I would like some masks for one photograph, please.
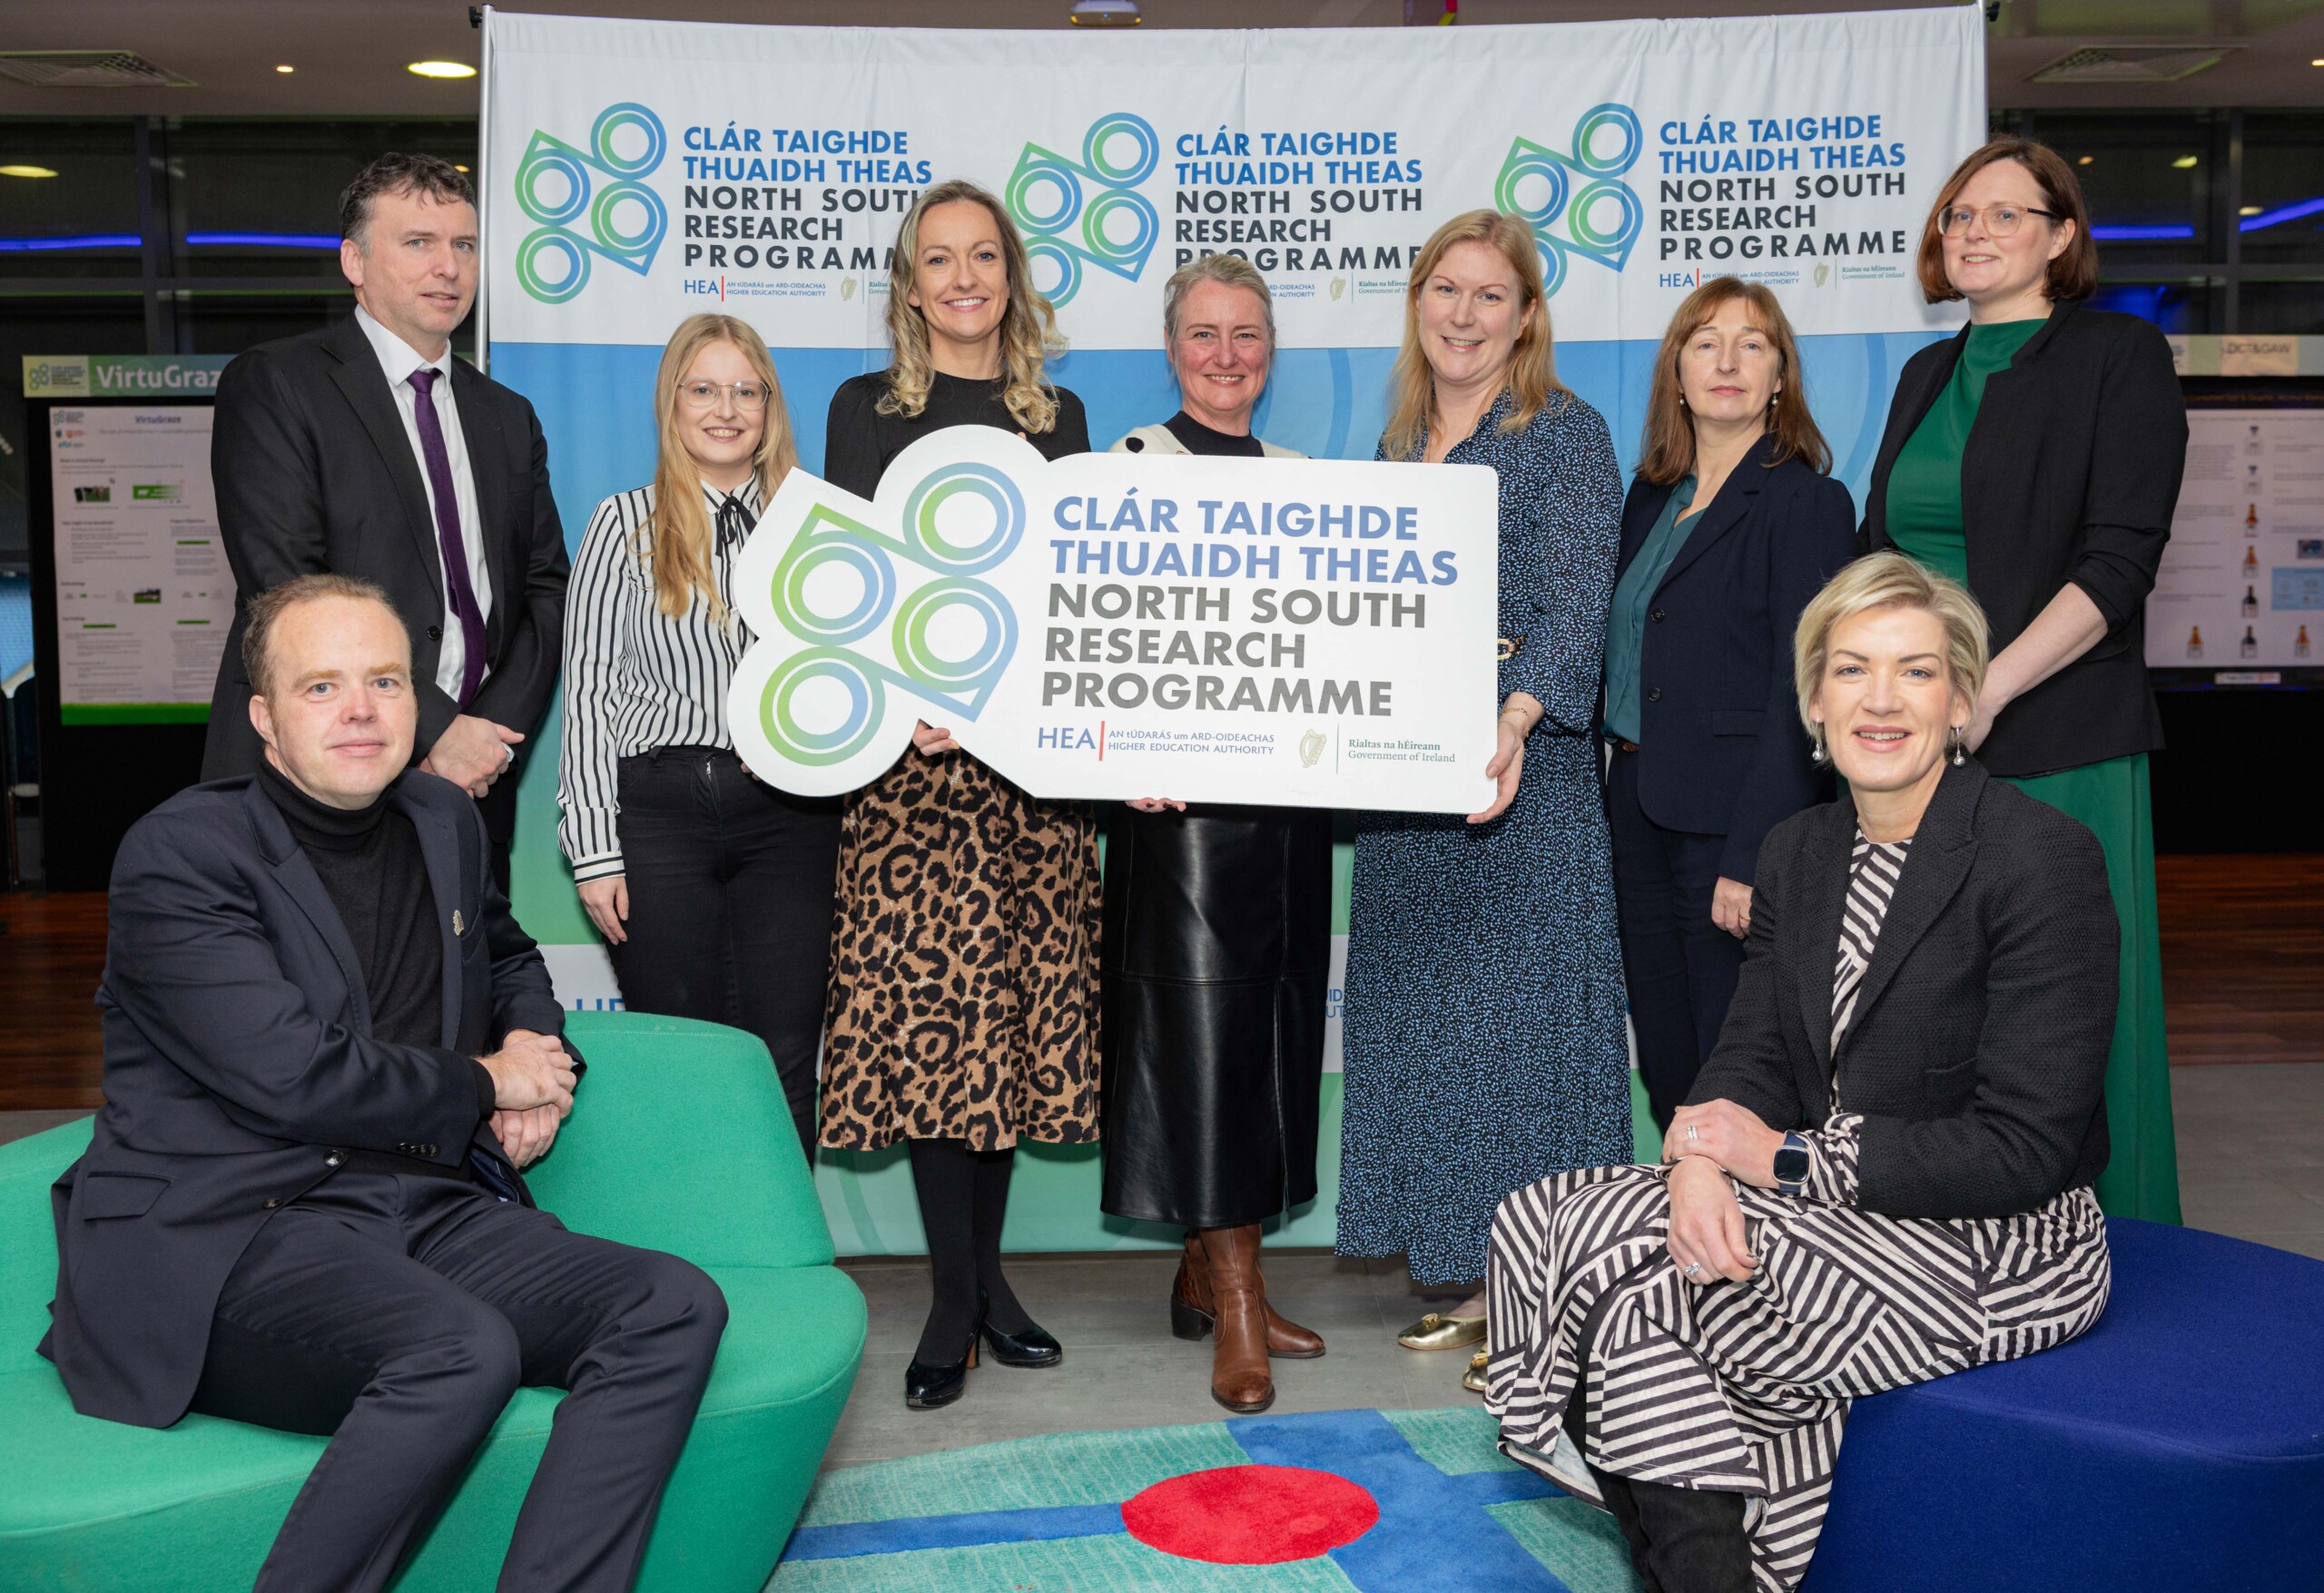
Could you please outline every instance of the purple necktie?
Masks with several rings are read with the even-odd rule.
[[[431,492],[449,604],[461,627],[466,650],[458,704],[464,709],[475,694],[485,671],[487,646],[486,626],[470,580],[451,467],[440,423],[432,402],[432,389],[441,372],[425,368],[412,371],[409,379],[417,395],[416,418]]]

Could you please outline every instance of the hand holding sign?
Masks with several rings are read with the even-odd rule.
[[[1160,789],[1181,800],[1474,812],[1494,798],[1485,769],[1494,753],[1496,482],[1485,467],[1087,454],[1048,463],[1024,440],[986,428],[957,428],[922,438],[892,462],[872,503],[795,470],[776,495],[736,564],[736,605],[758,638],[738,667],[728,705],[741,757],[765,781],[802,794],[832,795],[867,784],[914,743],[925,753],[963,747],[1034,794],[1055,798],[1143,798]]]

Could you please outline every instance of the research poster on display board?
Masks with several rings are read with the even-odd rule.
[[[207,403],[145,406],[54,407],[49,418],[61,719],[65,725],[206,722],[221,655],[232,618],[234,585],[222,547],[209,469],[212,409]]]
[[[2324,634],[2324,407],[2190,408],[2187,467],[2168,543],[2147,611],[2147,660],[2151,668],[2211,673],[2222,684],[2274,683],[2237,681],[2237,675],[2316,668]]]
[[[1915,10],[1502,26],[1128,32],[803,28],[484,13],[481,340],[491,375],[530,398],[545,429],[560,516],[576,542],[599,501],[654,477],[654,376],[664,341],[686,315],[713,310],[744,320],[774,354],[803,467],[821,471],[830,397],[842,380],[885,365],[890,248],[917,192],[953,176],[978,181],[1010,211],[1069,347],[1049,374],[1084,399],[1095,447],[1171,416],[1178,398],[1161,347],[1162,286],[1177,265],[1207,251],[1241,253],[1269,280],[1280,339],[1254,427],[1265,440],[1321,459],[1369,460],[1382,429],[1413,260],[1433,230],[1463,211],[1492,207],[1524,220],[1543,261],[1559,379],[1604,417],[1625,468],[1636,460],[1654,350],[1675,308],[1700,283],[1728,271],[1773,289],[1801,336],[1804,390],[1834,451],[1834,475],[1862,498],[1897,373],[1909,356],[1961,326],[1960,306],[1926,304],[1914,272],[1920,230],[1944,176],[1986,136],[1984,25],[1974,5]],[[556,758],[526,758],[512,870],[516,907],[569,1005],[615,1006],[620,992],[556,849]],[[1177,1236],[1098,1218],[1095,1155],[1039,1147],[1022,1162],[1006,1242],[1013,1248],[1082,1250],[1177,1241]],[[816,1171],[840,1249],[858,1254],[920,1247],[907,1169],[894,1160],[833,1157]],[[1347,921],[1349,858],[1338,860],[1319,1199],[1287,1224],[1280,1243],[1329,1244],[1336,1179],[1339,967]],[[555,716],[531,744],[556,747]]]

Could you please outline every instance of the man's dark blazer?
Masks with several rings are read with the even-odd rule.
[[[436,683],[446,611],[438,536],[418,459],[376,352],[352,316],[325,329],[258,346],[237,358],[222,374],[216,392],[212,464],[222,536],[237,585],[236,616],[220,664],[203,760],[204,780],[255,772],[263,748],[248,718],[250,690],[240,653],[248,603],[264,590],[300,575],[326,572],[365,578],[382,585],[411,634],[419,713],[415,757],[424,756],[461,709]],[[557,677],[569,562],[549,480],[546,441],[529,402],[455,358],[451,384],[474,483],[492,592],[487,630],[489,673],[467,712],[535,737]],[[514,829],[515,779],[504,777],[484,803],[489,831],[504,845]]]
[[[390,788],[389,800],[412,821],[429,878],[447,970],[439,1047],[400,1046],[376,1039],[354,946],[319,876],[253,776],[209,782],[180,792],[133,826],[117,852],[112,880],[108,957],[98,997],[104,1035],[104,1097],[90,1148],[53,1188],[60,1263],[52,1332],[44,1342],[81,1412],[143,1426],[168,1426],[185,1411],[202,1372],[215,1303],[231,1267],[271,1214],[332,1174],[339,1151],[365,1148],[458,1166],[474,1139],[493,1155],[491,1078],[477,1062],[515,1028],[561,1035],[564,1019],[541,959],[491,880],[487,840],[475,804],[448,782],[413,771]]]
[[[1825,794],[1798,716],[1792,664],[1792,634],[1805,605],[1856,554],[1856,514],[1846,488],[1794,458],[1768,468],[1776,441],[1765,436],[1731,472],[1713,502],[1703,507],[1649,601],[1640,656],[1639,798],[1647,817],[1662,829],[1726,836],[1718,872],[1746,885],[1753,884],[1760,845],[1772,826]],[[1625,501],[1616,579],[1628,571],[1673,490],[1636,479]]]
[[[1970,763],[1947,768],[1913,841],[1841,1047],[1844,1109],[1865,1117],[1860,1134],[1859,1205],[1893,1217],[1994,1218],[2025,1212],[2098,1177],[2109,1156],[2102,1084],[2117,1006],[2118,929],[2100,844],[2083,824]],[[1690,1092],[1689,1104],[1732,1099],[1779,1131],[1819,1127],[1831,1112],[1831,993],[1856,817],[1846,795],[1783,822],[1769,835],[1759,863],[1745,966],[1719,1040]]]
[[[2005,369],[1989,377],[1960,464],[1969,587],[1990,620],[1994,653],[2012,644],[2069,581],[2081,588],[2105,618],[2107,632],[2090,651],[2002,711],[1977,756],[1992,772],[2014,777],[2051,772],[2161,747],[2161,723],[2146,672],[2143,611],[2167,540],[2185,465],[2188,433],[2183,397],[2165,337],[2149,321],[2061,301]],[[1902,370],[1867,490],[1863,538],[1868,551],[1886,548],[1886,497],[1894,462],[1951,379],[1969,333],[1915,353]]]

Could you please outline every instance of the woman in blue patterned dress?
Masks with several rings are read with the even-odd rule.
[[[1592,408],[1556,383],[1537,244],[1521,221],[1481,210],[1449,221],[1425,245],[1412,271],[1403,341],[1379,458],[1491,465],[1499,474],[1500,713],[1494,804],[1470,817],[1371,812],[1358,817],[1344,1025],[1344,1101],[1336,1250],[1351,1256],[1405,1255],[1412,1278],[1426,1286],[1482,1284],[1492,1215],[1502,1196],[1557,1171],[1630,1161],[1632,1148],[1624,999],[1607,829],[1592,730],[1623,494],[1607,425]],[[1398,1337],[1413,1349],[1464,1348],[1483,1339],[1482,1292],[1460,1307],[1431,1313]]]

